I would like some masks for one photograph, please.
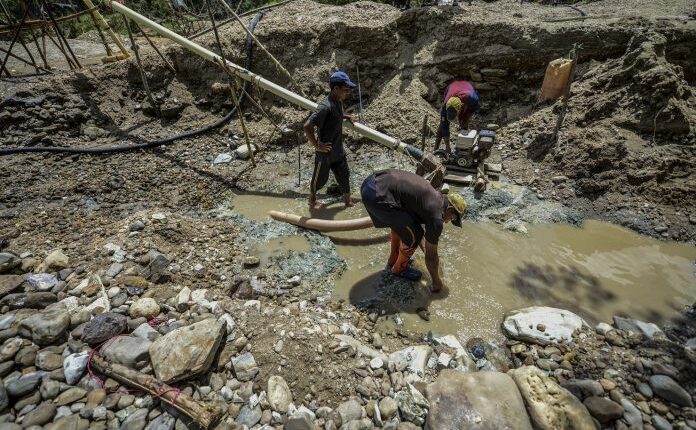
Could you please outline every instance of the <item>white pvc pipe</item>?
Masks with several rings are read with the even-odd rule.
[[[305,98],[230,61],[223,62],[222,57],[149,19],[121,4],[112,0],[102,0],[105,6],[110,7],[115,11],[123,14],[142,25],[151,29],[201,57],[220,66],[229,74],[253,83],[287,101],[310,111],[315,111],[318,105],[312,101]],[[360,135],[375,142],[394,150],[399,150],[408,154],[406,149],[407,145],[399,140],[359,123],[351,124],[346,120],[347,128],[356,132]]]

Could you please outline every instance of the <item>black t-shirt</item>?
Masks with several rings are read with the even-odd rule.
[[[447,204],[446,197],[437,190],[426,180],[420,176],[413,173],[394,169],[386,169],[375,173],[376,185],[376,202],[393,208],[402,209],[408,212],[419,224],[423,224],[425,228],[425,239],[432,244],[437,244],[443,229],[443,217]]]
[[[342,158],[345,154],[342,141],[343,107],[340,102],[335,102],[328,96],[320,102],[316,110],[309,118],[309,122],[318,127],[318,141],[321,143],[330,143],[333,147],[328,154],[332,161]]]

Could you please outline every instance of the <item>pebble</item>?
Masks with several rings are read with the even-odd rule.
[[[25,416],[22,422],[22,425],[24,428],[36,425],[41,426],[51,421],[55,415],[57,407],[54,403],[50,402],[44,402],[39,405],[32,411]]]
[[[654,393],[664,399],[680,406],[684,406],[693,407],[694,405],[691,397],[688,392],[667,375],[652,375],[649,380],[650,385]]]
[[[651,418],[651,422],[653,426],[654,426],[656,430],[672,430],[672,426],[664,417],[657,415],[653,415]]]

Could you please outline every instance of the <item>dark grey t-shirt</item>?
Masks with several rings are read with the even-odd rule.
[[[330,143],[332,148],[328,155],[332,161],[342,158],[345,154],[342,141],[343,107],[341,103],[332,101],[328,95],[325,99],[320,102],[316,111],[309,117],[309,122],[318,127],[318,141],[321,143]]]

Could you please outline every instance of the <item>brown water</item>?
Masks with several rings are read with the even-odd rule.
[[[500,336],[499,328],[504,312],[531,305],[555,306],[575,311],[592,323],[598,321],[610,322],[613,315],[624,315],[651,322],[664,323],[675,317],[683,305],[693,303],[696,297],[696,282],[695,271],[696,248],[676,243],[663,242],[641,236],[615,225],[588,220],[582,229],[560,224],[528,226],[528,235],[510,232],[493,223],[464,223],[462,230],[447,224],[439,245],[446,291],[437,295],[428,293],[425,279],[414,301],[396,304],[408,328],[439,333],[454,333],[464,340],[477,335],[488,339]],[[388,229],[373,229],[328,234],[336,244],[340,256],[348,261],[348,270],[336,283],[334,297],[348,299],[355,303],[375,295],[389,250]],[[239,194],[233,201],[235,211],[251,219],[268,220],[267,211],[272,209],[311,216],[304,199],[296,199]],[[337,203],[312,215],[328,219],[347,219],[366,215],[361,204],[347,210]],[[431,315],[430,322],[422,321],[415,313],[415,309],[427,306]],[[422,253],[417,252],[416,266],[425,271]]]

